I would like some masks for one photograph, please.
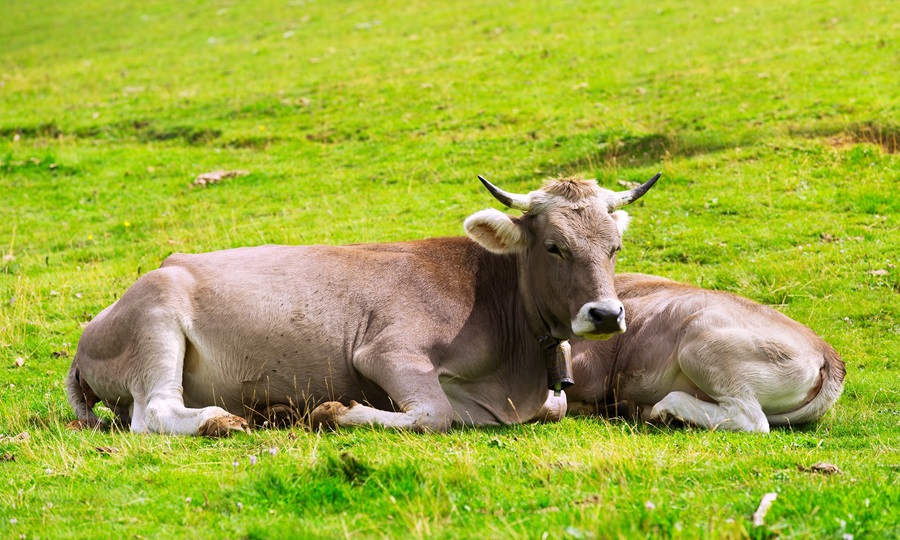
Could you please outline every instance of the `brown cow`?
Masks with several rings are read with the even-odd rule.
[[[638,274],[622,274],[615,277],[616,291],[628,314],[628,332],[604,342],[572,342],[575,385],[566,391],[569,411],[593,414],[631,416],[650,421],[676,419],[705,428],[768,433],[770,425],[794,425],[817,420],[834,404],[842,392],[845,368],[837,352],[809,328],[766,306],[726,292],[706,290],[657,277]]]
[[[478,212],[464,222],[468,238],[442,238],[401,243],[342,246],[265,246],[168,257],[160,268],[143,276],[115,303],[103,311],[85,328],[67,380],[69,400],[82,422],[97,423],[86,388],[112,408],[120,420],[138,432],[217,435],[246,429],[245,418],[255,411],[295,409],[304,415],[317,406],[312,421],[349,425],[375,424],[410,430],[445,430],[454,422],[477,425],[520,422],[532,418],[547,400],[546,344],[570,338],[605,339],[624,330],[624,313],[613,286],[614,264],[628,216],[618,209],[642,196],[656,181],[658,174],[642,186],[619,194],[599,187],[594,181],[568,179],[549,182],[543,189],[524,195],[509,194],[481,180],[500,202],[526,213],[516,218],[491,209]]]

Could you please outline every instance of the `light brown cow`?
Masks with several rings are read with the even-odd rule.
[[[480,211],[464,221],[468,237],[350,246],[267,246],[167,257],[161,268],[144,275],[115,303],[99,314],[84,331],[67,380],[68,398],[82,422],[97,423],[92,406],[101,399],[136,432],[219,435],[246,429],[245,417],[257,411],[288,408],[312,414],[313,421],[346,425],[376,424],[410,430],[445,430],[454,422],[469,424],[513,423],[532,418],[547,400],[547,373],[542,344],[573,338],[605,339],[624,330],[624,313],[613,286],[614,264],[628,216],[618,209],[642,196],[656,181],[658,174],[642,186],[619,194],[599,187],[594,181],[568,179],[549,182],[544,188],[526,195],[509,194],[482,180],[495,197],[508,206],[526,212],[518,218],[493,210]]]
[[[795,425],[817,420],[835,403],[842,391],[845,367],[836,351],[809,328],[766,306],[726,292],[706,290],[657,277],[638,274],[622,274],[615,277],[617,294],[628,314],[628,332],[604,342],[572,342],[575,385],[566,391],[569,411],[593,414],[631,416],[650,421],[676,419],[705,428],[768,433],[770,425]]]

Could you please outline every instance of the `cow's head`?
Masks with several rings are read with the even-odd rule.
[[[601,188],[592,180],[567,179],[550,181],[542,189],[523,195],[507,193],[479,177],[491,193],[504,205],[525,212],[521,217],[510,216],[493,209],[476,212],[465,221],[464,227],[470,237],[490,251],[500,254],[517,254],[520,289],[533,332],[549,333],[557,339],[605,339],[626,330],[624,308],[617,297],[614,287],[615,262],[629,218],[626,212],[617,209],[638,199],[652,187],[660,175],[658,174],[644,184],[629,191],[615,192]],[[538,329],[534,325],[542,325],[546,330]]]

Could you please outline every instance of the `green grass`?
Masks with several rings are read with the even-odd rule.
[[[138,7],[97,1],[6,2],[0,24],[0,434],[0,538],[196,537],[209,538],[337,537],[656,538],[880,538],[900,536],[900,183],[898,86],[900,31],[892,2],[745,2],[737,3],[319,1],[144,3]],[[294,428],[215,440],[72,431],[62,384],[83,324],[172,251],[194,252],[265,243],[350,243],[460,234],[464,217],[493,203],[474,178],[478,173],[515,192],[535,189],[546,176],[580,173],[618,190],[621,182],[645,179],[662,170],[659,185],[630,210],[634,218],[618,270],[649,272],[743,295],[774,306],[814,329],[840,351],[848,366],[845,395],[818,425],[755,436],[571,418],[555,425],[528,425],[423,436],[361,429],[321,435]],[[207,188],[191,187],[196,174],[220,168],[251,171]],[[762,528],[750,520],[763,494],[779,493]],[[828,477],[797,469],[821,461],[834,462],[844,473]]]

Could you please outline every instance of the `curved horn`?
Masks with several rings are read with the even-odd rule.
[[[611,206],[611,211],[634,202],[645,194],[656,182],[660,177],[662,173],[658,173],[643,184],[630,190],[616,193]]]
[[[529,196],[509,193],[493,185],[479,174],[478,178],[495,198],[504,205],[510,208],[523,211],[527,211],[531,208]]]

